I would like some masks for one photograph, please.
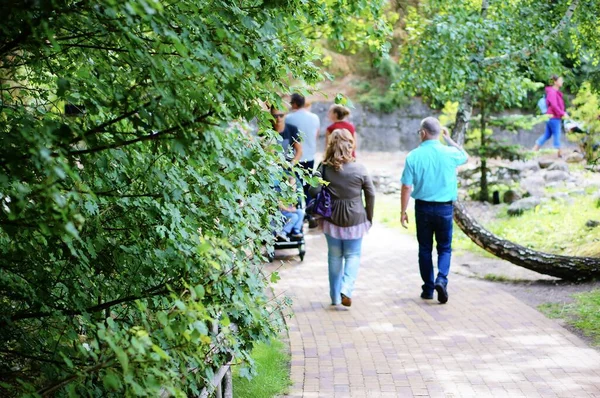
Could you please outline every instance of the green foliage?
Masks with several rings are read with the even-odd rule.
[[[484,279],[489,281],[496,282],[512,282],[515,280],[502,275],[490,274],[486,274],[484,277]]]
[[[386,39],[390,36],[391,32],[390,24],[398,18],[397,14],[390,12],[382,12],[388,1],[382,0],[361,1],[341,0],[328,0],[314,3],[319,4],[321,8],[327,11],[330,24],[318,29],[319,34],[326,38],[329,47],[343,53],[354,54],[366,48],[369,52],[377,54],[388,54],[390,43]],[[338,18],[348,13],[348,7],[352,12],[353,18]]]
[[[600,145],[600,99],[597,93],[592,91],[590,83],[586,82],[582,86],[573,102],[573,107],[567,110],[572,119],[583,124],[584,133],[576,133],[568,135],[568,139],[578,143],[583,151],[586,159],[589,163],[597,162],[600,157],[600,152],[597,146]]]
[[[380,112],[389,113],[404,106],[408,103],[409,99],[399,90],[390,89],[391,84],[395,82],[399,78],[400,68],[397,62],[390,58],[384,58],[372,71],[367,81],[361,82],[358,86],[359,99],[362,103],[376,111]]]
[[[279,339],[275,339],[268,343],[260,343],[254,346],[251,357],[255,364],[256,370],[256,375],[250,379],[240,376],[239,368],[235,369],[234,376],[234,388],[235,396],[241,398],[270,398],[283,395],[291,384],[289,368],[289,364],[290,358],[287,352],[287,348]]]
[[[543,303],[538,306],[538,310],[551,319],[557,319],[561,318],[566,315],[566,310],[570,309],[570,304],[564,303]]]
[[[422,9],[411,8],[406,20],[408,37],[405,45],[402,49],[400,63],[403,73],[397,84],[399,88],[408,92],[421,95],[435,106],[441,106],[448,101],[457,101],[463,98],[471,82],[476,82],[476,90],[473,94],[475,98],[481,98],[492,112],[520,104],[534,83],[520,72],[520,64],[516,62],[506,62],[481,66],[480,52],[485,57],[491,57],[508,53],[522,49],[525,43],[538,40],[537,32],[544,31],[543,26],[547,20],[542,15],[544,7],[532,11],[540,4],[533,5],[529,2],[513,2],[493,3],[485,17],[481,13],[481,3],[468,0],[462,0],[455,2],[431,1]],[[525,16],[533,18],[527,30],[521,28]]]
[[[576,308],[575,312],[576,318],[573,322],[574,326],[582,330],[585,335],[592,338],[595,344],[596,345],[600,345],[600,289],[585,293],[581,293],[574,295],[576,304],[575,303]]]
[[[493,137],[493,130],[485,128],[485,145],[481,145],[482,139],[481,118],[473,118],[470,123],[471,128],[468,132],[465,138],[465,147],[469,153],[477,155],[484,159],[497,158],[512,160],[522,159],[523,155],[520,146],[516,145],[512,145]],[[500,117],[488,116],[485,121],[487,125],[496,127],[506,131],[517,131],[521,129],[531,129],[535,124],[547,119],[545,116],[535,117],[523,115],[509,115]],[[442,109],[442,113],[439,118],[441,124],[449,128],[455,123],[456,115],[458,108],[458,102],[447,102]]]
[[[293,78],[307,85],[321,78],[315,63],[317,56],[304,28],[329,25],[331,12],[337,12],[334,26],[329,28],[333,37],[343,35],[344,20],[366,10],[377,12],[368,1],[336,1],[332,9],[318,1],[180,1],[176,2],[103,0],[94,2],[56,1],[39,2],[16,1],[3,6],[4,23],[0,27],[0,342],[0,396],[157,396],[164,390],[175,396],[197,395],[219,366],[232,357],[247,361],[252,344],[270,339],[282,326],[271,315],[280,302],[264,295],[267,282],[260,274],[263,244],[272,242],[271,230],[280,196],[272,188],[274,182],[283,180],[283,157],[262,102],[277,103]],[[253,137],[237,121],[257,119],[262,138]],[[62,111],[69,104],[85,111],[70,117]],[[294,193],[283,184],[282,195],[288,198]],[[212,331],[211,324],[219,323],[220,333]]]

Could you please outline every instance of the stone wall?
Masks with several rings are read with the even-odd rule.
[[[420,142],[418,132],[420,121],[429,115],[438,116],[440,112],[431,109],[418,99],[414,99],[409,105],[392,113],[381,113],[372,111],[361,105],[356,103],[349,120],[356,126],[358,138],[358,149],[362,151],[384,151],[388,152],[409,151],[417,146]],[[523,130],[516,133],[495,130],[496,137],[505,139],[512,143],[521,145],[526,148],[532,148],[536,139],[544,132],[545,124],[540,123],[531,130]],[[326,116],[331,103],[314,102],[311,110],[320,117],[323,129],[331,123]],[[324,148],[324,137],[322,136],[318,148]],[[571,146],[563,135],[562,140],[564,146]],[[551,142],[547,142],[543,148],[551,148]]]

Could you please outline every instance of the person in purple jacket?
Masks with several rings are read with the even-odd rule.
[[[553,83],[552,86],[548,86],[544,89],[546,94],[547,114],[552,117],[547,121],[546,126],[545,133],[537,140],[533,150],[536,151],[548,140],[553,136],[553,145],[558,151],[558,158],[562,157],[560,146],[561,122],[563,117],[569,118],[565,110],[563,95],[560,89],[563,84],[563,78],[554,74],[551,78]]]

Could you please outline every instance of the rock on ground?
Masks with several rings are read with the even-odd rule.
[[[521,199],[511,204],[508,209],[507,213],[512,216],[521,215],[524,211],[532,209],[541,204],[541,199],[537,197],[530,197]]]

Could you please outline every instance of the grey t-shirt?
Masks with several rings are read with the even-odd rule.
[[[316,135],[320,128],[320,121],[317,115],[305,109],[300,109],[291,113],[286,116],[285,122],[298,128],[302,142],[302,157],[301,161],[310,161],[314,160],[316,149]]]
[[[331,194],[332,200],[332,215],[329,221],[338,226],[347,227],[361,224],[367,221],[372,222],[374,209],[375,189],[369,174],[365,166],[359,163],[351,162],[343,165],[342,170],[336,171],[333,167],[321,164],[318,169],[325,180],[329,182],[328,189]]]

